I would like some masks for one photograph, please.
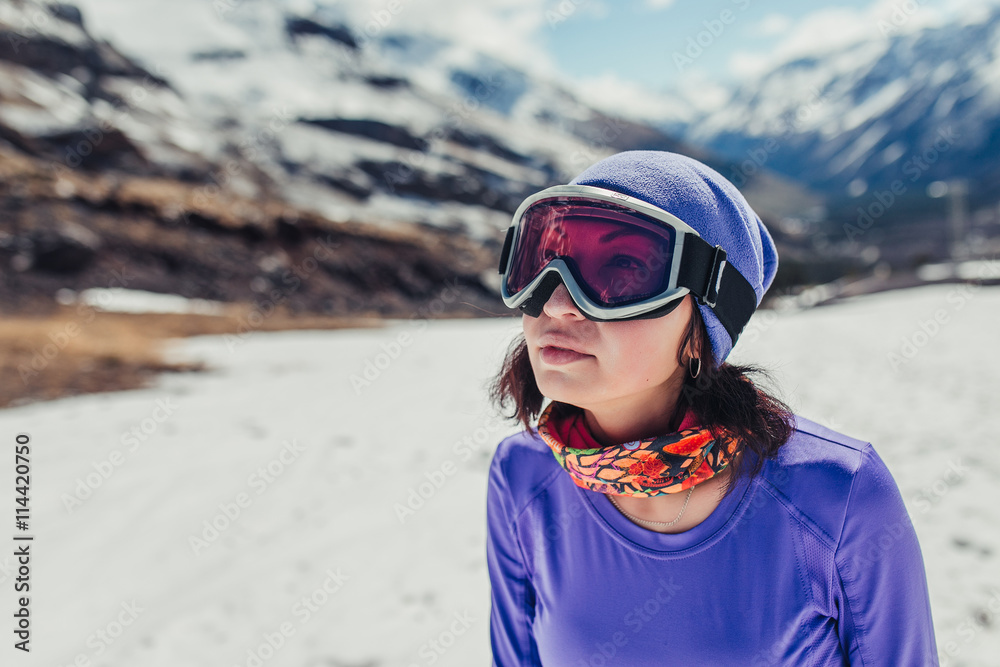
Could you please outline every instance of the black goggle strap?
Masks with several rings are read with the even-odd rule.
[[[719,246],[712,246],[698,236],[689,233],[684,240],[678,282],[679,286],[687,287],[697,298],[699,303],[710,307],[723,325],[734,344],[757,307],[756,293],[750,284],[726,259],[726,252]]]
[[[678,278],[678,286],[687,287],[700,303],[711,307],[735,344],[740,334],[755,310],[757,303],[755,290],[742,275],[726,261],[726,252],[719,246],[712,246],[696,235],[688,234],[684,239],[681,263]],[[519,307],[526,314],[532,317],[538,317],[548,299],[561,281],[557,273],[549,273],[532,293],[532,297]],[[511,225],[508,229],[501,254],[499,272],[503,275],[508,267],[515,227]],[[658,309],[629,319],[645,319],[659,317],[673,310],[679,303],[678,299]]]

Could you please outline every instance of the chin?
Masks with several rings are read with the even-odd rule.
[[[551,367],[541,363],[536,350],[534,353],[529,352],[529,358],[536,383],[542,395],[554,401],[581,407],[592,402],[593,387],[599,384],[596,377],[586,377],[578,370],[564,370],[557,367]]]
[[[565,378],[558,378],[546,377],[551,371],[540,374],[535,374],[536,382],[542,395],[554,401],[580,407],[584,407],[592,402],[585,387],[580,387],[578,382],[567,382]]]

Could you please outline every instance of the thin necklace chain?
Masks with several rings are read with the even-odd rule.
[[[640,522],[645,524],[668,527],[677,523],[685,511],[695,487],[693,485],[688,492],[685,502],[676,518],[669,522],[658,522],[639,518],[627,512],[619,506],[613,495],[608,494],[608,498],[617,509],[626,516],[634,521]]]

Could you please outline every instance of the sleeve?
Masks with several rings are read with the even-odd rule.
[[[532,633],[535,604],[534,590],[524,563],[523,553],[515,530],[513,506],[508,484],[501,463],[503,459],[501,444],[490,465],[487,498],[487,563],[491,586],[490,637],[493,660],[492,667],[542,667]]]
[[[869,443],[861,452],[861,463],[853,481],[849,494],[843,527],[835,555],[840,587],[837,603],[841,606],[838,628],[841,643],[851,665],[907,667],[938,665],[938,660],[925,569],[916,534],[897,486],[889,470]]]

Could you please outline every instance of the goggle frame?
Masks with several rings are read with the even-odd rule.
[[[501,296],[506,306],[513,309],[522,307],[528,302],[550,274],[558,275],[578,309],[589,319],[600,321],[614,321],[640,318],[686,296],[692,290],[678,284],[685,241],[690,236],[701,238],[697,231],[675,215],[641,200],[612,190],[586,185],[558,185],[543,190],[525,199],[514,214],[506,236],[500,262]],[[583,279],[564,259],[557,257],[550,260],[526,286],[512,294],[508,288],[508,277],[523,230],[525,213],[534,205],[551,200],[563,200],[566,204],[580,199],[580,206],[587,206],[587,200],[606,202],[654,220],[674,230],[674,246],[671,253],[667,287],[656,294],[636,302],[616,306],[603,304],[591,299],[581,285]],[[710,281],[716,292],[725,262],[725,253],[719,248],[723,258],[716,264],[717,270]],[[703,300],[698,300],[714,308],[714,302]]]

